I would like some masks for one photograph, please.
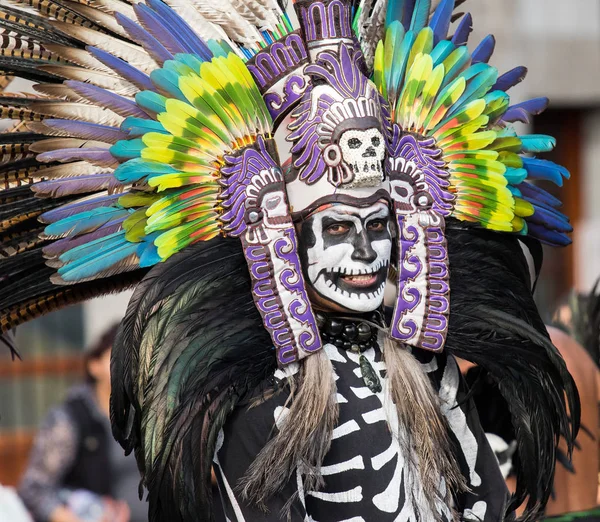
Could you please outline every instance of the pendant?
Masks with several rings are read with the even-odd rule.
[[[359,363],[363,381],[368,388],[374,393],[380,393],[382,390],[381,382],[376,372],[373,368],[368,359],[362,354],[359,359]]]

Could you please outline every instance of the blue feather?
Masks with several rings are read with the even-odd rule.
[[[493,54],[495,49],[496,41],[493,35],[489,35],[485,38],[484,38],[477,48],[473,51],[472,56],[472,63],[474,64],[482,62],[487,64],[491,58]]]
[[[532,158],[522,157],[523,167],[528,171],[528,179],[535,180],[544,180],[553,182],[557,186],[562,187],[564,178],[568,179],[570,175],[567,169],[551,161]]]
[[[525,135],[519,137],[523,145],[522,152],[527,153],[537,153],[548,152],[554,149],[556,145],[556,139],[551,136],[543,135]]]
[[[156,162],[150,162],[139,158],[135,158],[119,165],[115,170],[114,173],[115,178],[124,184],[128,184],[138,182],[149,176],[177,173],[178,171],[169,165]]]
[[[159,256],[157,247],[152,242],[148,242],[148,243],[144,250],[140,256],[140,267],[145,268],[153,266],[162,261],[162,258]]]
[[[165,134],[169,134],[160,122],[153,120],[142,119],[138,118],[129,117],[125,119],[121,125],[121,129],[129,134],[129,137],[139,137],[148,132],[157,132]]]
[[[167,98],[164,96],[152,91],[143,91],[135,94],[135,99],[136,103],[146,111],[156,114],[166,112],[166,102]]]
[[[545,190],[534,184],[526,182],[519,185],[519,188],[525,197],[531,200],[535,200],[551,207],[557,208],[562,206],[561,200],[557,198]]]
[[[546,109],[549,103],[548,98],[543,97],[541,98],[535,98],[510,107],[502,117],[502,120],[510,123],[518,121],[524,123],[530,123],[531,121],[530,115],[539,115]]]
[[[139,139],[125,140],[120,141],[109,149],[111,154],[121,162],[127,160],[140,157],[142,149],[146,147],[142,140],[138,138]]]
[[[436,9],[429,25],[432,29],[434,33],[434,46],[439,42],[447,39],[452,16],[455,5],[455,0],[442,0]]]
[[[148,5],[161,16],[171,30],[172,34],[175,33],[184,41],[187,52],[197,55],[205,61],[209,61],[214,57],[207,46],[190,27],[175,11],[159,0],[147,0]]]
[[[453,37],[452,38],[452,42],[457,46],[466,45],[468,41],[470,35],[473,29],[473,22],[471,13],[466,13],[464,17],[461,20]]]
[[[149,76],[124,61],[100,49],[91,46],[86,48],[91,54],[105,65],[136,86],[141,90],[152,90],[153,86]]]
[[[417,34],[424,28],[426,27],[428,23],[431,6],[431,0],[417,0],[414,8],[410,28],[413,31]]]
[[[389,0],[387,8],[386,17],[386,29],[394,22],[398,21],[398,22],[402,23],[403,18],[404,14],[404,8],[405,0]]]
[[[493,88],[493,90],[500,90],[506,92],[524,80],[527,74],[527,68],[523,66],[519,66],[511,70],[499,77],[496,83]]]
[[[115,19],[127,32],[130,36],[132,40],[142,45],[143,47],[154,60],[160,65],[165,61],[173,58],[173,56],[155,37],[139,25],[122,14],[115,11]],[[136,4],[134,4],[134,11],[136,8]]]

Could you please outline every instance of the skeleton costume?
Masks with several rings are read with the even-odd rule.
[[[530,155],[553,148],[550,136],[518,136],[511,125],[545,109],[545,98],[511,106],[507,91],[526,76],[522,67],[501,75],[489,63],[496,42],[489,36],[471,53],[466,44],[472,27],[471,15],[455,12],[462,0],[297,0],[294,19],[275,1],[148,0],[133,5],[124,0],[15,0],[18,5],[0,7],[0,73],[34,80],[37,96],[2,95],[1,115],[19,120],[13,131],[0,135],[4,188],[0,193],[1,254],[0,323],[4,331],[61,306],[137,285],[113,351],[111,413],[114,434],[126,451],[135,453],[148,496],[151,521],[212,520],[211,469],[215,469],[228,521],[494,521],[510,519],[514,507],[527,500],[526,520],[535,520],[550,495],[558,437],[563,434],[570,447],[577,433],[579,414],[576,390],[543,325],[532,298],[529,260],[539,262],[539,243],[568,244],[569,220],[557,210],[560,202],[531,182],[545,178],[560,185],[568,174],[562,167]],[[498,466],[458,372],[457,355],[484,367],[509,405],[520,457],[517,494],[509,500]]]

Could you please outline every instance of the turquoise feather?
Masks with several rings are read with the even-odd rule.
[[[430,54],[433,60],[434,68],[446,60],[451,53],[457,48],[450,40],[445,40],[438,43],[434,48]]]
[[[389,0],[387,8],[386,17],[386,28],[390,26],[395,22],[402,22],[404,11],[405,0]]]
[[[126,140],[122,140],[118,142],[109,149],[111,154],[120,161],[125,161],[131,159],[140,157],[142,149],[144,149],[145,145],[141,139],[137,138],[138,139]]]
[[[191,69],[194,73],[199,74],[201,66],[204,62],[195,55],[180,53],[182,54],[176,54],[175,57],[176,60],[184,64]]]
[[[525,135],[523,136],[518,136],[521,140],[523,145],[522,150],[523,153],[537,153],[548,152],[554,149],[556,145],[556,139],[551,136],[545,135]]]
[[[165,105],[167,98],[164,96],[159,94],[152,91],[143,91],[135,94],[135,100],[138,105],[147,112],[156,114],[167,111]]]
[[[521,183],[527,179],[528,175],[527,169],[519,168],[507,168],[504,175],[510,185],[517,185]]]
[[[413,15],[410,27],[410,30],[418,34],[420,31],[428,25],[430,11],[431,9],[431,0],[416,0],[415,6],[413,11]]]
[[[76,282],[89,279],[109,270],[120,262],[137,253],[140,248],[140,244],[131,243],[125,239],[124,233],[120,238],[115,240],[105,252],[99,255],[93,252],[71,263],[62,267],[58,271],[58,275],[66,282]],[[137,268],[136,266],[131,268]]]
[[[483,97],[487,94],[496,82],[498,75],[497,69],[484,63],[479,63],[469,68],[465,73],[459,76],[464,76],[468,83],[464,93],[454,105],[449,109],[448,116],[452,115],[470,102]]]
[[[188,101],[179,87],[179,75],[173,71],[162,69],[157,69],[151,72],[150,77],[154,85],[162,91],[168,93],[171,97],[176,98],[182,101],[186,102]]]
[[[82,233],[90,232],[109,222],[129,215],[129,211],[121,208],[111,207],[101,207],[95,209],[77,214],[61,220],[46,227],[44,231],[44,235],[50,237],[76,236]]]
[[[115,178],[124,184],[129,184],[141,181],[145,178],[154,175],[174,174],[180,172],[168,164],[147,161],[140,158],[136,158],[128,161],[120,165],[114,172]]]
[[[169,134],[160,122],[155,120],[151,120],[133,117],[127,117],[121,125],[121,130],[128,133],[130,137],[140,137],[149,132],[157,132],[165,134]]]

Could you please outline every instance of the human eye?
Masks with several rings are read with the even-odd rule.
[[[343,222],[336,222],[327,226],[325,230],[329,235],[338,236],[343,235],[348,233],[350,229],[350,224]]]
[[[376,219],[368,223],[367,228],[371,231],[377,232],[381,232],[385,230],[387,225],[387,222],[383,219]]]

